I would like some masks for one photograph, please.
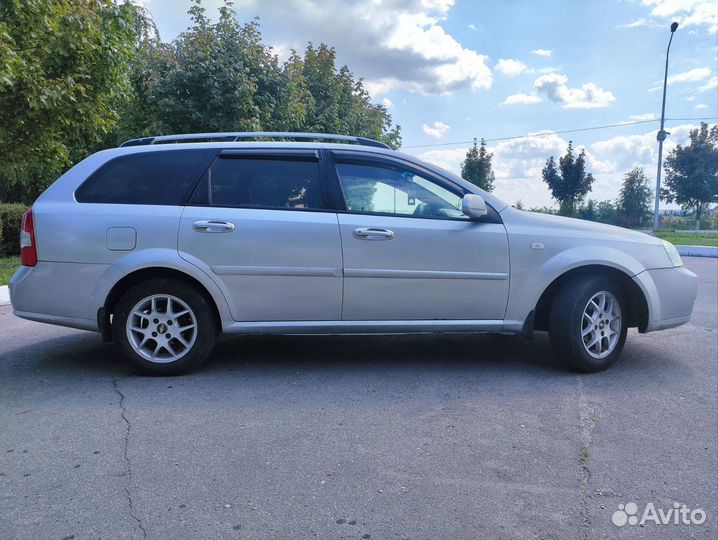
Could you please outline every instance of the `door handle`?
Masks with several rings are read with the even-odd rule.
[[[217,220],[200,220],[194,222],[193,229],[198,232],[209,233],[220,233],[231,232],[235,230],[235,226],[232,222]]]
[[[358,239],[369,240],[390,240],[394,238],[395,234],[393,231],[387,229],[379,228],[353,228],[353,236]]]

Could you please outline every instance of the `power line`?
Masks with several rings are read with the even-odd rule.
[[[605,129],[619,127],[641,124],[651,123],[660,121],[660,119],[653,119],[649,120],[643,120],[606,125],[549,132],[507,137],[493,138],[483,139],[487,142],[495,142],[527,138],[550,136],[554,135]],[[447,146],[459,145],[473,143],[473,140],[439,143],[434,143],[418,145],[403,146],[402,149]],[[716,120],[718,117],[687,117],[685,118],[666,118],[665,121],[682,121],[705,120]]]

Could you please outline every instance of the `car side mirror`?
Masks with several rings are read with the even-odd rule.
[[[488,213],[485,201],[480,195],[470,193],[465,195],[462,200],[462,212],[467,216],[471,218],[479,218],[484,216]]]

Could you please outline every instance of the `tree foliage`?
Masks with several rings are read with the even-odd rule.
[[[473,145],[467,152],[465,160],[461,163],[461,176],[466,180],[476,185],[487,192],[491,192],[494,187],[495,174],[492,169],[492,160],[493,154],[488,152],[485,140],[481,139],[480,147],[477,143],[477,139],[474,139]]]
[[[256,19],[244,24],[235,19],[231,1],[220,7],[218,21],[212,24],[199,0],[195,0],[189,11],[193,25],[170,44],[154,39],[144,39],[138,45],[138,54],[131,70],[133,98],[125,110],[117,139],[159,134],[229,131],[303,131],[358,135],[381,140],[395,148],[400,145],[400,132],[383,106],[373,104],[361,81],[354,78],[347,66],[337,68],[335,50],[322,43],[317,47],[310,43],[302,56],[293,50],[287,60],[281,63],[271,48],[263,43],[259,24]]]
[[[543,180],[548,186],[554,199],[560,203],[560,214],[574,216],[578,205],[589,192],[594,181],[593,175],[585,171],[585,150],[581,150],[576,157],[570,140],[566,154],[559,159],[558,167],[553,156],[548,159],[542,171]]]
[[[611,224],[617,224],[617,216],[618,212],[616,206],[612,201],[608,200],[604,200],[597,203],[596,208],[596,220],[602,223]]]
[[[128,64],[134,50],[135,32],[131,15],[131,6],[117,5],[111,0],[87,0],[80,2],[48,0],[2,0],[0,11],[0,180],[8,191],[37,191],[45,186],[26,186],[28,179],[48,181],[47,174],[56,173],[96,147],[117,124],[119,107],[129,91]]]
[[[707,123],[701,123],[700,127],[690,131],[690,143],[686,146],[677,145],[666,158],[665,167],[666,174],[665,187],[660,196],[668,202],[674,202],[680,205],[685,210],[694,209],[696,216],[696,226],[699,227],[701,218],[709,204],[718,200],[718,126],[713,126],[709,131]]]
[[[144,8],[111,0],[2,0],[0,7],[0,200],[30,202],[66,168],[91,152],[137,136],[216,131],[306,131],[356,135],[380,140],[397,149],[401,143],[400,127],[394,125],[385,107],[373,103],[361,80],[355,78],[347,66],[337,67],[335,50],[324,44],[309,44],[303,54],[293,51],[284,62],[263,42],[258,21],[237,22],[230,0],[221,5],[216,23],[208,17],[200,0],[194,0],[189,10],[192,25],[171,43],[162,42],[152,19]]]
[[[649,186],[649,181],[643,169],[639,167],[635,167],[625,175],[617,203],[617,213],[618,221],[621,226],[634,228],[642,225],[649,221],[652,213],[651,204],[653,199],[651,190]]]

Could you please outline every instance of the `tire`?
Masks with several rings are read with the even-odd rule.
[[[113,337],[132,364],[144,373],[154,375],[174,375],[188,372],[200,366],[210,354],[214,346],[218,331],[212,307],[204,296],[192,286],[183,281],[172,279],[151,279],[133,286],[120,299],[115,309],[112,324]]]
[[[627,308],[623,293],[616,283],[603,276],[577,278],[566,283],[560,288],[551,305],[549,319],[549,339],[556,354],[572,369],[581,372],[597,372],[607,369],[619,357],[625,342],[627,331]]]

